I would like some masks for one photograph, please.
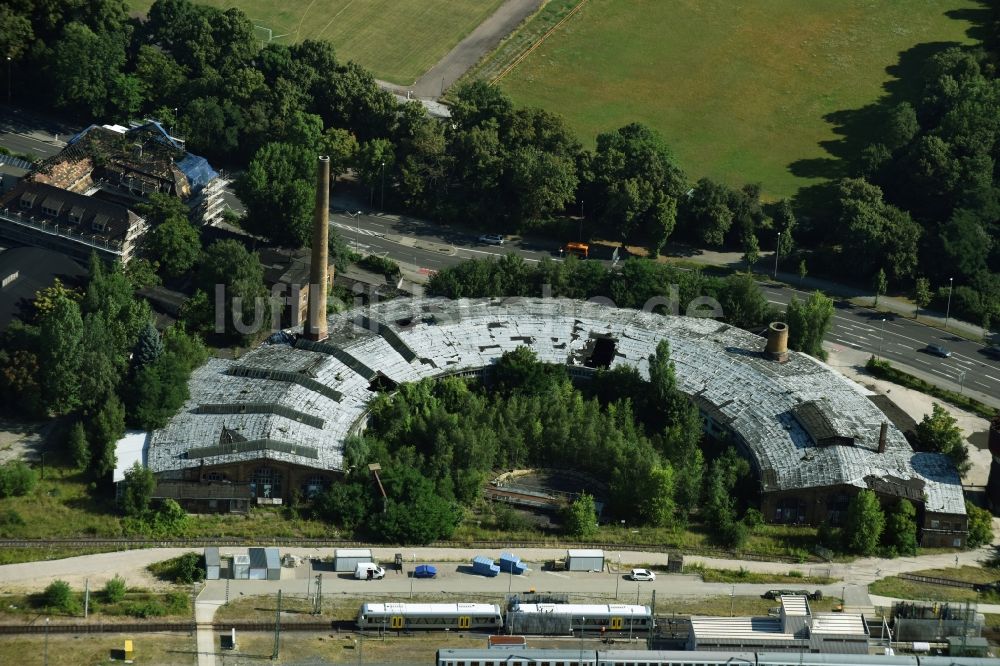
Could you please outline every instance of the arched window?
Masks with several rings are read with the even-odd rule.
[[[251,480],[251,493],[254,497],[273,498],[281,497],[281,474],[279,470],[269,467],[261,467],[254,470]]]

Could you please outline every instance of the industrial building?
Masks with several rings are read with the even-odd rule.
[[[954,656],[942,656],[834,654],[820,654],[785,652],[776,653],[687,651],[619,650],[516,648],[502,646],[484,649],[454,648],[437,650],[436,666],[684,666],[996,666],[997,659]]]
[[[762,510],[768,522],[837,524],[844,519],[848,502],[861,489],[872,489],[888,506],[903,496],[917,505],[922,546],[964,546],[968,523],[960,479],[951,462],[943,455],[913,451],[901,432],[872,400],[872,394],[814,358],[782,349],[780,335],[772,339],[770,353],[763,338],[712,319],[662,315],[564,299],[522,298],[465,300],[399,299],[329,316],[327,332],[260,347],[237,360],[212,359],[192,375],[189,401],[167,426],[152,435],[147,458],[156,476],[192,484],[220,482],[247,487],[256,502],[280,501],[296,487],[308,498],[342,473],[344,438],[364,430],[368,405],[378,391],[430,377],[481,375],[506,352],[528,345],[543,362],[565,364],[572,377],[584,380],[599,368],[631,365],[648,375],[648,359],[661,339],[670,343],[678,387],[698,404],[707,435],[729,437],[750,461],[758,479]]]
[[[689,650],[727,651],[788,651],[814,653],[869,654],[869,632],[863,615],[846,613],[825,613],[813,615],[806,596],[789,595],[780,597],[781,605],[778,616],[756,617],[692,617],[688,643]]]

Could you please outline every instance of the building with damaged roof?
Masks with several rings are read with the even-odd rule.
[[[363,429],[369,403],[377,391],[429,377],[481,374],[507,352],[523,345],[532,349],[541,361],[568,365],[571,377],[586,378],[598,368],[629,364],[648,377],[648,359],[661,339],[670,343],[678,387],[696,401],[709,435],[731,437],[751,463],[759,481],[762,511],[768,521],[794,523],[840,522],[845,516],[847,503],[860,489],[872,489],[888,504],[904,496],[918,505],[923,545],[963,546],[967,529],[963,493],[957,472],[946,456],[913,452],[902,434],[869,397],[868,392],[819,361],[800,353],[766,354],[763,338],[711,319],[667,316],[565,299],[526,298],[462,300],[400,299],[331,316],[326,341],[266,345],[235,361],[214,359],[193,374],[190,400],[166,428],[153,434],[148,465],[162,478],[249,483],[255,496],[285,497],[295,487],[307,494],[329,483],[343,468],[344,438]]]

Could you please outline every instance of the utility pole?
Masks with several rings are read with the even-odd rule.
[[[89,614],[89,577],[85,581],[85,601],[84,618],[87,619]]]
[[[381,163],[381,183],[380,206],[380,210],[384,211],[384,205],[385,171],[385,163],[383,160]]]
[[[316,594],[314,605],[314,615],[321,615],[322,599],[322,573],[318,574],[317,573]]]
[[[879,344],[878,358],[881,358],[881,355],[884,338],[884,329],[886,318],[883,317],[881,320],[881,334]]]
[[[50,619],[46,617],[45,632],[44,659],[45,666],[48,666],[48,647],[49,629],[49,625]]]
[[[945,328],[947,331],[950,318],[950,304],[952,296],[953,284],[953,277],[949,279],[949,293],[947,302],[946,317]]]
[[[275,626],[274,643],[271,659],[276,660],[279,654],[280,630],[281,595],[281,590],[279,589],[278,594]]]
[[[775,280],[778,266],[778,262],[780,251],[780,240],[781,232],[779,231],[777,235],[777,243],[775,253],[775,261],[773,277]]]

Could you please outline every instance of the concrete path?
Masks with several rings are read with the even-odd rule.
[[[195,617],[197,625],[197,640],[198,666],[216,666],[216,637],[212,627],[212,623],[217,609],[224,603],[224,599],[214,598],[211,594],[205,595],[207,587],[202,589],[196,600],[195,607]]]
[[[404,95],[410,90],[415,98],[429,99],[437,99],[455,82],[492,50],[519,25],[542,5],[543,0],[507,0],[495,13],[478,26],[435,65],[411,86],[399,86],[380,81],[382,87]]]

